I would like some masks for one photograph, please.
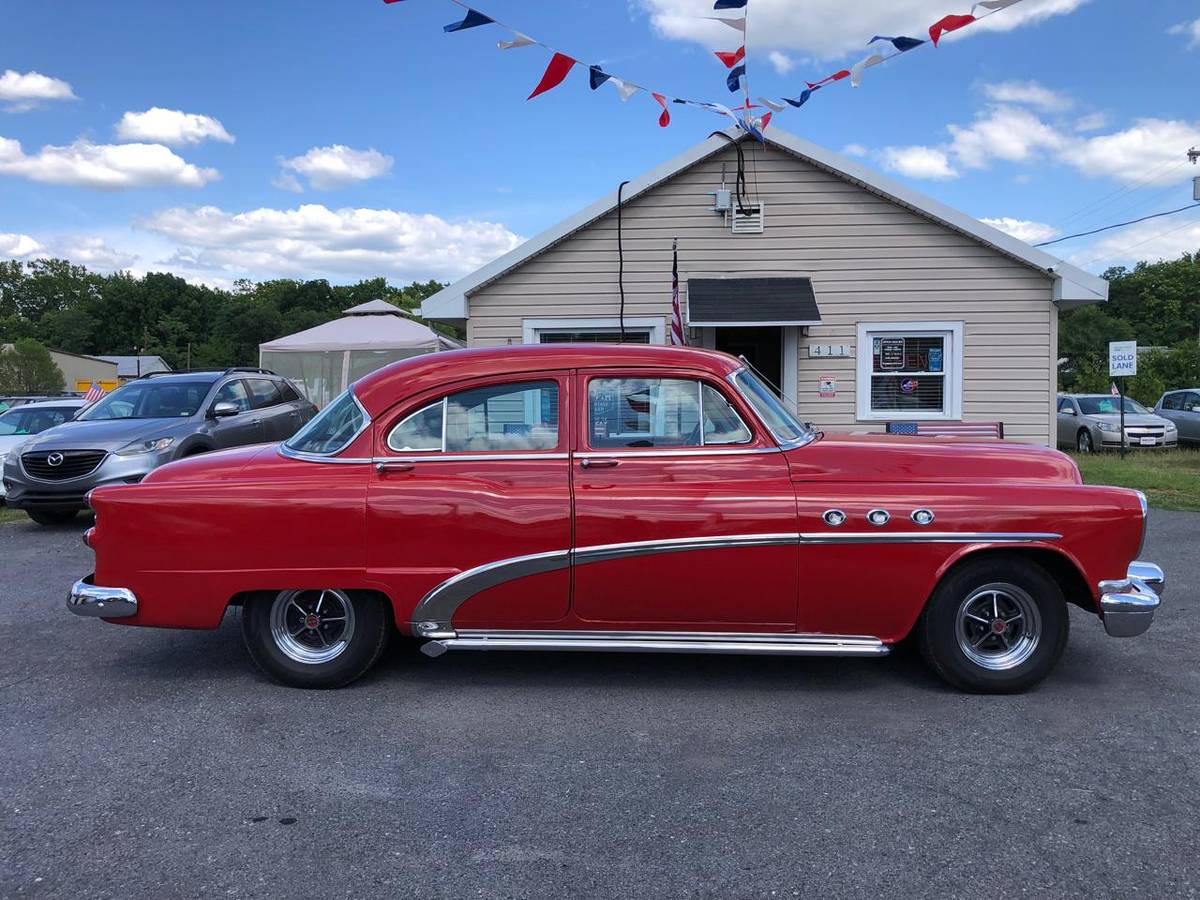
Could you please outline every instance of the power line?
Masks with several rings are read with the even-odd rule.
[[[1033,245],[1037,247],[1045,247],[1082,237],[1089,236],[1116,229],[1176,214],[1200,207],[1200,203],[1194,203],[1187,206],[1172,210],[1158,213],[1088,231],[1066,236]]]
[[[1087,261],[1084,266],[1089,266],[1095,263],[1110,260],[1117,260],[1123,258],[1134,250],[1152,242],[1179,232],[1191,227],[1192,223],[1185,224],[1153,235],[1132,245],[1126,247],[1109,254],[1095,257]]]

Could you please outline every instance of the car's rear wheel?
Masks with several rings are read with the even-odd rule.
[[[1086,429],[1081,429],[1078,434],[1077,439],[1077,450],[1081,453],[1090,453],[1094,451],[1094,445],[1092,436],[1090,430]]]
[[[981,693],[1013,693],[1025,690],[1040,682],[1055,667],[1066,645],[1069,631],[1069,617],[1061,587],[1041,567],[1031,561],[1009,556],[986,558],[964,564],[946,577],[934,592],[917,626],[917,635],[923,655],[935,673],[948,682],[964,690]]]
[[[77,516],[79,511],[75,510],[26,510],[27,514],[32,521],[43,526],[54,526],[66,524],[74,520]]]
[[[243,609],[243,634],[250,656],[265,673],[284,684],[307,688],[334,688],[346,685],[365,674],[375,663],[384,650],[391,631],[390,612],[384,600],[376,594],[329,589],[289,590],[250,599]]]

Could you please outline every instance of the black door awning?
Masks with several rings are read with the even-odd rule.
[[[803,277],[763,277],[759,278],[694,278],[688,280],[688,325],[696,327],[809,326],[821,324],[821,319],[811,280]]]

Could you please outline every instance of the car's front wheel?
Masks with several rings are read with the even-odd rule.
[[[964,690],[981,693],[1016,693],[1027,689],[1044,679],[1059,661],[1068,640],[1069,618],[1063,593],[1056,581],[1034,562],[1010,556],[970,560],[948,575],[934,592],[918,624],[916,633],[925,659],[936,674],[948,682]]]
[[[1081,429],[1078,434],[1077,439],[1077,450],[1081,453],[1091,453],[1094,449],[1094,445],[1092,436],[1090,430],[1086,429]]]
[[[391,632],[390,608],[383,598],[376,594],[335,589],[286,590],[273,595],[258,596],[246,602],[243,611],[243,636],[251,657],[266,674],[287,685],[306,688],[334,688],[344,686],[364,675],[375,663],[383,652]]]
[[[27,514],[32,521],[43,526],[55,526],[67,524],[75,519],[78,514],[78,510],[27,510]]]

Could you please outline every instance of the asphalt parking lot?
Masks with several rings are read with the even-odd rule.
[[[175,632],[117,627],[69,616],[63,602],[71,580],[90,570],[91,554],[78,540],[84,524],[47,530],[22,522],[0,526],[3,572],[0,742],[3,846],[0,887],[4,896],[139,897],[487,897],[1194,896],[1200,889],[1200,645],[1198,641],[1200,514],[1154,512],[1146,556],[1168,570],[1167,603],[1149,635],[1125,642],[1107,638],[1097,620],[1073,610],[1071,643],[1059,670],[1037,691],[1015,698],[966,696],[944,688],[910,652],[875,661],[541,654],[450,654],[437,661],[394,647],[378,672],[349,690],[315,694],[275,686],[255,672],[241,644],[236,612],[215,632]]]

